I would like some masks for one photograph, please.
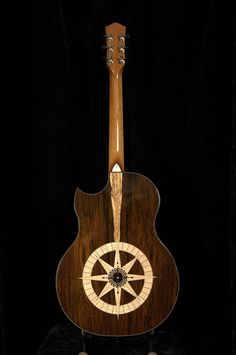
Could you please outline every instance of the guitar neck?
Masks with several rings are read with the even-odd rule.
[[[125,62],[125,27],[117,23],[114,23],[106,27],[107,49],[107,65],[109,72],[109,163],[108,165],[109,171],[124,171],[124,144],[123,121],[123,105],[122,82],[122,74]]]
[[[121,171],[124,171],[124,145],[123,122],[123,110],[122,87],[122,73],[117,76],[110,72],[110,77],[109,84],[110,82],[109,95],[109,171],[116,170],[120,168]]]

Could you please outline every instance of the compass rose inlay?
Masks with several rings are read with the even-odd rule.
[[[104,312],[116,315],[119,319],[119,315],[131,312],[135,310],[143,304],[148,297],[151,291],[154,277],[150,263],[144,253],[136,247],[128,243],[122,242],[110,242],[98,248],[90,255],[85,264],[82,277],[78,277],[82,280],[84,290],[87,296],[94,306]],[[110,304],[101,299],[102,297],[110,292],[114,292],[115,298],[115,304]],[[129,272],[137,261],[140,263],[143,270],[143,274],[133,274]],[[133,257],[129,262],[123,265],[121,263],[120,252],[125,252],[132,255]],[[125,304],[121,304],[121,296],[122,292],[126,292],[133,296],[133,300],[130,302]],[[103,260],[102,256],[106,254],[115,251],[114,263],[112,265]],[[143,280],[143,286],[139,294],[137,294],[132,286],[132,281],[136,281],[138,280]],[[104,270],[104,274],[92,275],[93,268],[97,261],[99,262]],[[95,293],[93,286],[92,281],[105,283],[99,295]]]

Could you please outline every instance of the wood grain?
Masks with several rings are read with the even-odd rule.
[[[121,73],[116,76],[112,73],[110,73],[110,78],[109,111],[109,162],[108,168],[111,172],[115,164],[118,164],[122,172],[125,170],[124,161],[124,144],[123,121],[123,113],[122,90],[122,75]]]
[[[146,301],[134,311],[120,316],[119,319],[114,315],[103,312],[96,308],[89,300],[84,291],[81,278],[84,264],[95,249],[107,243],[113,242],[113,218],[111,200],[111,187],[109,181],[104,190],[96,194],[86,194],[78,189],[75,195],[75,210],[79,219],[79,232],[75,241],[63,256],[57,269],[56,282],[57,295],[62,308],[68,318],[79,327],[87,331],[95,334],[113,336],[123,336],[139,334],[146,332],[161,324],[171,312],[176,302],[179,286],[178,272],[173,257],[157,236],[155,229],[155,219],[159,204],[159,193],[151,181],[142,175],[131,173],[123,173],[123,183],[121,217],[120,225],[121,227],[120,240],[131,244],[139,248],[147,257],[152,267],[153,273],[157,278],[153,280],[152,290]],[[122,298],[123,303],[129,302],[132,296],[124,291]],[[111,293],[106,295],[106,302],[115,302]],[[132,284],[137,293],[140,289],[140,281],[135,281],[136,285]],[[138,263],[131,272],[136,273],[141,273]],[[125,262],[129,262],[129,257],[125,253],[122,257]],[[112,262],[108,256],[107,262]],[[99,293],[100,289],[94,289]]]
[[[107,65],[109,72],[109,165],[108,167],[110,172],[116,163],[118,164],[121,170],[124,171],[124,145],[123,122],[123,115],[122,74],[125,63],[124,57],[125,59],[125,39],[126,27],[118,23],[114,23],[106,27],[107,45]]]

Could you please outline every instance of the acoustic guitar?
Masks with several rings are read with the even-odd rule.
[[[179,280],[177,268],[173,257],[158,237],[155,228],[155,220],[160,202],[158,190],[148,178],[138,173],[125,172],[124,157],[122,90],[122,74],[125,64],[125,52],[126,28],[116,22],[106,27],[106,37],[107,65],[109,72],[109,148],[108,179],[107,184],[103,190],[95,194],[88,194],[77,188],[75,195],[74,208],[78,218],[79,228],[78,235],[73,243],[65,253],[59,263],[56,275],[56,290],[58,299],[62,309],[67,317],[77,326],[87,332],[104,336],[124,336],[135,335],[147,332],[161,324],[170,314],[173,309],[177,299],[179,288]]]

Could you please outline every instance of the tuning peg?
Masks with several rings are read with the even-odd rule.
[[[121,57],[123,58],[118,58],[119,65],[120,64],[124,64],[125,62],[125,58]]]
[[[124,54],[125,50],[126,49],[130,47],[119,45],[118,48],[119,53]]]
[[[113,58],[109,57],[102,57],[102,59],[106,60],[107,64],[110,64],[108,65],[113,64],[114,61]]]
[[[106,49],[109,53],[113,53],[114,49],[113,51],[113,46],[109,45],[109,46],[104,45],[103,44],[102,49]]]
[[[107,45],[102,45],[102,49],[114,48],[113,47],[112,45],[105,46]]]
[[[129,40],[130,36],[129,34],[123,35],[125,34],[120,34],[119,33],[118,38],[120,42],[124,42],[126,37],[127,40],[128,38]]]
[[[129,60],[129,58],[125,57],[119,57],[118,60],[119,64],[124,64],[126,60]]]
[[[112,42],[113,40],[113,35],[111,34],[102,34],[102,36],[106,38],[108,42]]]

